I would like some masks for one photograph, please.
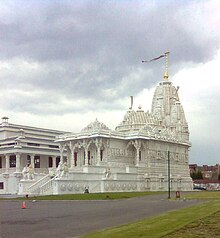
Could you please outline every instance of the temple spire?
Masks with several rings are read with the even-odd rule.
[[[165,57],[165,67],[164,80],[168,80],[169,75],[168,74],[168,56],[170,52],[167,51],[164,53]]]

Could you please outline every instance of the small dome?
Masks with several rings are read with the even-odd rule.
[[[147,124],[154,125],[159,125],[159,123],[157,119],[148,112],[144,112],[140,107],[136,112],[134,111],[128,111],[126,115],[124,117],[123,121],[117,126],[115,130],[118,131],[124,131],[139,130]]]
[[[105,124],[100,122],[96,119],[94,122],[92,122],[83,129],[80,131],[85,132],[99,131],[102,130],[110,130]]]

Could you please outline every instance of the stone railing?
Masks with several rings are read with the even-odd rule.
[[[0,168],[0,173],[3,173],[7,172],[11,174],[14,172],[16,172],[16,168],[7,168],[9,169],[4,168]]]
[[[57,175],[51,179],[39,187],[40,194],[43,195],[49,194],[53,194],[53,181],[59,176]]]
[[[37,181],[28,188],[28,193],[31,194],[40,194],[40,187],[44,184],[50,180],[50,178],[49,174],[45,175],[44,177]]]

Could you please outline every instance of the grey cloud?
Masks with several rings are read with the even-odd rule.
[[[26,90],[42,91],[46,96],[48,92],[54,94],[54,98],[50,103],[56,104],[56,95],[61,95],[70,100],[81,99],[93,100],[100,110],[104,108],[111,102],[114,107],[122,108],[117,99],[136,94],[143,88],[149,88],[162,79],[164,68],[164,62],[158,61],[147,65],[141,63],[141,59],[149,59],[161,54],[167,49],[171,50],[170,61],[171,74],[174,74],[179,68],[181,63],[189,61],[196,62],[203,62],[211,57],[216,49],[217,40],[209,36],[207,44],[207,39],[202,37],[197,41],[202,26],[207,21],[199,22],[202,18],[189,11],[190,1],[180,4],[174,1],[164,3],[154,2],[146,3],[142,1],[124,1],[116,2],[108,1],[104,2],[92,1],[52,1],[26,1],[22,4],[12,0],[7,6],[9,11],[0,18],[0,29],[3,34],[0,40],[0,56],[2,60],[9,60],[13,58],[39,63],[40,68],[27,73],[21,71],[12,72],[13,79],[9,76],[1,80],[6,85]],[[139,74],[139,80],[131,79],[124,85],[122,80],[136,71],[137,75],[139,71],[146,72]],[[115,90],[115,94],[105,95],[105,89]],[[48,97],[38,98],[41,103],[47,103]],[[48,106],[47,112],[57,114],[57,111]],[[24,102],[28,100],[28,96],[24,97]],[[193,23],[198,26],[198,33],[195,27]],[[25,109],[32,110],[33,106]]]
[[[122,66],[129,64],[131,65],[139,63],[139,59],[145,55],[151,57],[163,51],[168,48],[175,52],[178,60],[186,59],[187,60],[200,60],[202,55],[206,56],[210,51],[201,50],[203,46],[201,37],[200,44],[193,42],[193,35],[180,25],[178,21],[182,21],[182,14],[179,14],[184,10],[184,6],[158,4],[155,8],[141,12],[140,6],[136,3],[130,4],[123,2],[121,4],[109,3],[91,2],[79,6],[76,4],[65,1],[61,4],[56,3],[38,4],[35,2],[34,7],[29,6],[28,10],[24,11],[24,15],[22,15],[22,8],[19,9],[21,13],[12,12],[8,17],[13,18],[12,22],[5,24],[3,18],[1,21],[1,28],[4,32],[2,42],[4,46],[1,51],[5,55],[13,57],[18,56],[26,57],[41,61],[47,61],[54,60],[56,61],[73,59],[85,61],[95,60],[101,64],[106,62],[118,65],[119,61]],[[185,25],[189,21],[185,18]],[[197,17],[192,14],[188,17]]]

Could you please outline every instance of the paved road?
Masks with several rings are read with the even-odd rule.
[[[96,201],[40,201],[34,202],[31,200],[26,201],[26,209],[21,209],[22,201],[0,201],[0,238],[50,238],[54,237],[61,238],[68,238],[82,235],[89,232],[126,223],[172,210],[174,210],[192,205],[198,203],[198,201],[192,201],[188,200],[184,201],[180,200],[180,201],[167,200],[165,195],[154,195],[144,197],[120,200]]]

